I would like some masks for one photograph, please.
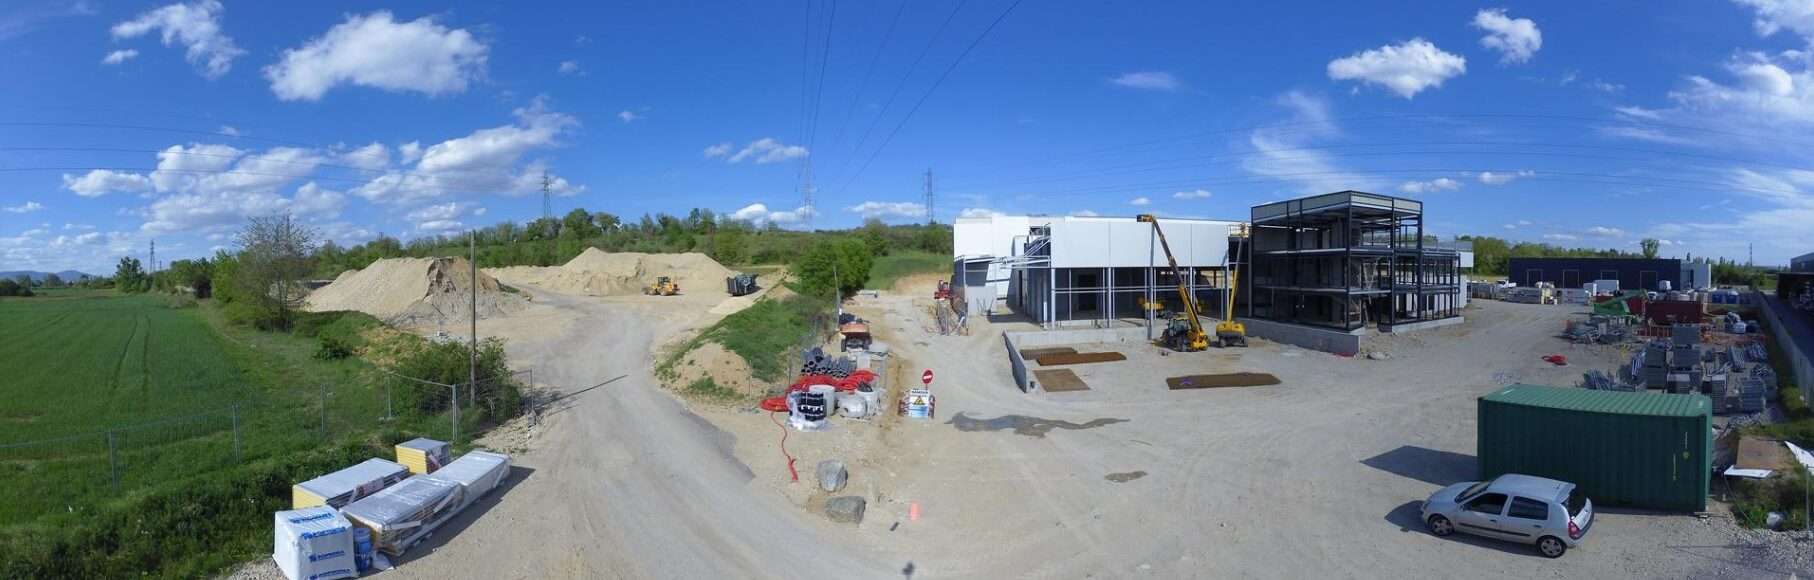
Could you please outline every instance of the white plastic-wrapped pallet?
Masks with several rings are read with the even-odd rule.
[[[509,473],[510,464],[508,455],[476,450],[468,453],[441,468],[434,473],[425,477],[458,483],[465,490],[456,510],[461,510],[475,502],[480,496],[499,486]]]
[[[375,549],[394,556],[400,555],[416,542],[451,517],[460,503],[463,490],[459,484],[419,474],[347,506],[342,513],[355,524],[372,530]]]
[[[333,508],[319,506],[299,510],[276,512],[273,558],[284,575],[291,580],[325,580],[357,577],[350,521]]]

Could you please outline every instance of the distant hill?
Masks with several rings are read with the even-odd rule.
[[[8,279],[12,279],[22,274],[27,274],[36,282],[43,282],[50,273],[37,271],[7,271],[5,272],[0,272],[0,278]],[[79,281],[84,277],[95,278],[96,276],[72,270],[67,270],[54,273],[65,282],[74,282]]]

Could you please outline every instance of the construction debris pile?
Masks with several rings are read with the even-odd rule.
[[[650,254],[630,252],[607,253],[594,247],[588,249],[563,265],[546,267],[520,266],[484,269],[486,273],[512,284],[528,285],[557,292],[595,296],[628,295],[641,294],[665,277],[681,289],[712,288],[724,282],[728,292],[734,293],[731,283],[725,282],[739,275],[706,255],[698,253],[668,254]],[[753,276],[749,281],[753,289]]]
[[[305,310],[317,312],[330,311],[359,311],[399,327],[466,322],[475,305],[472,293],[475,286],[470,264],[464,257],[443,257],[439,258],[396,258],[379,260],[364,269],[344,272],[331,283],[312,292],[305,300]],[[505,291],[496,279],[482,272],[477,275],[476,304],[478,317],[482,319],[512,313],[525,307],[528,300],[517,294]]]
[[[501,485],[510,471],[509,456],[476,450],[450,462],[446,460],[448,445],[444,442],[418,438],[397,446],[397,461],[374,459],[293,486],[293,510],[275,513],[273,559],[288,579],[348,578],[391,567],[388,561],[378,553],[399,556],[486,494]]]

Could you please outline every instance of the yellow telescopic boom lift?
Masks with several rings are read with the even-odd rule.
[[[1199,309],[1196,301],[1188,289],[1187,282],[1178,265],[1166,239],[1154,215],[1148,214],[1137,215],[1137,221],[1151,224],[1164,252],[1177,284],[1184,311],[1173,318],[1163,337],[1167,346],[1180,351],[1198,351],[1207,350],[1209,343],[1208,336],[1198,318]]]

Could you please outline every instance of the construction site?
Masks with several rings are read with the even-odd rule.
[[[1465,567],[1473,577],[1766,577],[1808,566],[1806,555],[1774,532],[1740,526],[1723,503],[1748,483],[1794,471],[1791,448],[1738,432],[1780,416],[1762,298],[1707,286],[1664,294],[1589,284],[1578,301],[1550,283],[1468,282],[1468,250],[1425,241],[1423,203],[1351,191],[1255,206],[1247,219],[998,216],[957,222],[950,274],[922,274],[840,299],[836,318],[790,352],[783,379],[767,380],[736,352],[697,337],[759,301],[783,299],[785,272],[759,285],[703,256],[586,252],[561,266],[471,270],[462,259],[384,260],[315,291],[310,308],[362,310],[424,335],[459,333],[477,314],[475,336],[500,338],[549,404],[473,443],[498,450],[516,477],[379,494],[347,511],[347,528],[368,527],[390,561],[386,577],[1219,577],[1400,576]],[[1515,472],[1573,481],[1596,505],[1590,541],[1558,561],[1519,545],[1427,533],[1420,500],[1443,487]],[[410,512],[422,502],[473,503],[460,492],[489,498],[464,511]],[[707,378],[733,398],[703,397],[682,387]],[[412,536],[384,531],[414,521],[439,531]],[[439,460],[399,447],[398,466]]]

